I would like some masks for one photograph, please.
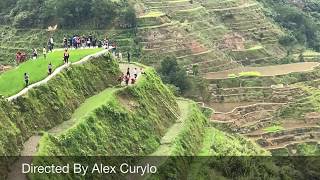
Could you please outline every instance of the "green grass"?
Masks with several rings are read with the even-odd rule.
[[[263,156],[270,155],[270,153],[261,148],[256,144],[246,139],[241,136],[235,135],[231,135],[227,133],[221,131],[213,127],[208,128],[204,129],[205,133],[201,149],[198,154],[198,156],[258,156],[256,155]]]
[[[79,119],[82,117],[84,117],[89,113],[93,111],[97,108],[101,106],[106,103],[107,99],[110,99],[111,95],[112,96],[116,89],[112,88],[109,88],[105,90],[97,95],[94,96],[88,99],[76,110],[72,116],[72,119]]]
[[[259,77],[263,75],[259,72],[255,71],[249,71],[247,72],[241,72],[237,75],[238,74],[228,74],[228,78],[233,79],[233,78],[244,77]]]
[[[278,132],[283,130],[285,129],[281,126],[277,125],[273,125],[273,126],[268,127],[264,129],[263,130],[269,133],[270,133]]]
[[[239,75],[241,77],[260,77],[261,75],[261,73],[256,71],[251,71],[247,72],[240,72]]]
[[[305,56],[316,56],[320,55],[320,53],[319,52],[311,51],[313,50],[308,50],[303,53]]]
[[[108,102],[108,100],[111,100],[114,95],[114,94],[117,89],[113,88],[108,88],[106,89],[100,93],[87,99],[84,103],[80,105],[80,107],[76,109],[71,118],[69,121],[66,121],[56,127],[53,132],[55,134],[59,134],[63,132],[68,130],[70,128],[86,118],[92,114],[97,109]]]
[[[228,78],[236,78],[239,77],[235,74],[228,74]]]
[[[156,17],[164,16],[165,14],[162,12],[155,11],[153,12],[148,12],[148,13],[144,15],[139,17],[139,18],[143,18]]]
[[[48,71],[47,67],[50,62],[52,63],[54,69],[64,64],[63,63],[63,51],[54,51],[56,52],[49,53],[46,60],[41,56],[36,60],[30,60],[20,65],[16,68],[8,71],[0,75],[0,94],[7,97],[14,94],[18,92],[24,88],[24,72],[28,73],[30,77],[30,82],[31,84],[42,80],[48,76]],[[101,51],[101,49],[83,49],[81,50],[70,50],[70,62],[75,62],[80,60],[84,57],[91,54]]]

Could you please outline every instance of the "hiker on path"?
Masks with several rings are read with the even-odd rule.
[[[132,62],[131,61],[131,57],[130,52],[127,52],[127,55],[128,63]]]
[[[122,73],[120,77],[118,79],[119,84],[121,85],[125,77],[124,78],[124,73]]]
[[[136,80],[136,78],[132,78],[131,80],[131,84],[135,84]]]
[[[29,75],[26,73],[24,73],[24,74],[25,87],[28,87],[29,83]]]
[[[51,41],[48,41],[47,45],[48,47],[48,49],[51,53],[52,51],[52,46],[50,42]]]
[[[133,72],[135,80],[138,76],[138,73],[137,68],[134,68]]]
[[[127,71],[126,75],[130,77],[130,68],[128,68]]]
[[[68,40],[66,36],[64,36],[63,40],[64,48],[68,48]]]
[[[37,49],[35,47],[32,51],[33,55],[33,59],[37,59],[38,55]]]
[[[50,37],[49,41],[51,46],[51,52],[54,48],[54,42],[53,37]]]
[[[43,50],[43,54],[45,60],[47,56],[47,50],[44,46]]]
[[[128,76],[125,76],[125,82],[127,86],[129,85],[130,77],[130,75],[126,75]]]
[[[69,58],[70,56],[68,50],[66,49],[64,53],[64,58],[63,56],[64,60],[65,61],[63,62],[68,64],[69,62]]]
[[[68,48],[72,48],[73,44],[73,37],[70,37],[69,39],[69,43]]]
[[[50,62],[48,66],[48,74],[51,75],[52,73],[52,63]]]
[[[144,71],[142,67],[140,70],[140,72],[142,75],[146,73]]]

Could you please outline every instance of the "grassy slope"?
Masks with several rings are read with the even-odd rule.
[[[177,105],[171,92],[163,85],[158,77],[156,77],[153,71],[149,70],[146,76],[142,78],[136,86],[129,87],[122,89],[108,89],[95,97],[91,98],[76,111],[73,117],[77,119],[73,127],[60,134],[55,137],[49,136],[43,139],[40,145],[39,155],[77,155],[81,154],[86,155],[133,155],[150,153],[154,147],[159,143],[159,137],[164,134],[167,128],[172,122],[176,118],[171,111],[177,112]],[[95,104],[95,108],[91,108],[92,111],[84,114],[80,110],[95,102],[99,103],[100,107]],[[86,141],[95,144],[96,148],[90,146],[86,146],[82,143]],[[162,100],[166,101],[168,105],[157,106]],[[125,98],[128,104],[125,105],[121,104],[122,100],[118,100]],[[77,137],[86,134],[81,140]],[[82,148],[82,152],[77,151]]]
[[[43,79],[48,76],[48,65],[51,61],[54,69],[62,65],[63,65],[63,51],[54,51],[56,52],[49,53],[46,60],[39,52],[40,56],[37,60],[30,60],[20,65],[16,68],[6,72],[0,75],[0,94],[5,96],[9,96],[14,94],[18,92],[24,88],[24,73],[28,73],[30,77],[30,83],[34,83],[39,81]],[[70,50],[70,62],[75,62],[80,60],[84,57],[91,54],[96,53],[102,49],[84,49],[82,50]]]
[[[91,98],[76,111],[73,117],[77,118],[73,127],[65,130],[65,131],[54,136],[49,134],[45,135],[40,142],[38,155],[100,155],[147,155],[154,151],[159,145],[161,136],[163,136],[169,126],[177,119],[173,112],[179,112],[177,104],[172,94],[162,83],[160,79],[156,76],[154,71],[149,69],[146,75],[143,75],[136,85],[118,89],[108,89],[95,97]],[[95,108],[90,112],[86,113],[80,112],[80,110],[95,102],[100,103],[100,106]]]
[[[206,138],[205,138],[203,147],[199,154],[201,156],[254,156],[269,155],[271,154],[251,142],[250,141],[239,136],[233,135],[228,134],[214,128],[207,128],[206,131]]]
[[[103,57],[101,57],[81,65],[72,66],[55,77],[46,84],[30,90],[28,94],[15,100],[11,103],[1,100],[2,103],[0,107],[0,116],[2,120],[2,125],[0,129],[1,136],[6,138],[1,138],[1,143],[4,148],[0,151],[0,155],[17,155],[21,147],[21,143],[36,132],[43,130],[49,129],[58,124],[70,118],[73,111],[87,98],[108,87],[114,85],[120,72],[117,63],[114,61],[109,61]]]

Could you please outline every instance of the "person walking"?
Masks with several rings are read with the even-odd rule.
[[[125,78],[125,82],[127,86],[129,85],[130,77],[128,74]]]
[[[66,36],[64,36],[63,40],[64,48],[68,48],[68,40]]]
[[[51,46],[51,52],[54,48],[54,41],[53,37],[50,37],[49,41]]]
[[[52,63],[50,62],[48,66],[48,74],[51,75],[52,73]]]
[[[127,57],[129,65],[131,62],[131,57],[130,52],[127,52]]]
[[[138,76],[138,73],[137,68],[134,68],[133,72],[135,80]]]
[[[37,49],[35,47],[32,51],[33,55],[33,59],[37,59],[38,55]]]
[[[69,58],[70,56],[68,50],[66,49],[64,53],[64,63],[69,63]]]
[[[128,68],[127,71],[126,75],[129,76],[130,76],[130,68]]]
[[[47,56],[47,50],[45,46],[43,49],[43,54],[45,60]]]
[[[24,73],[24,75],[25,87],[28,87],[29,83],[29,77],[28,73]]]
[[[51,52],[52,52],[52,47],[50,42],[49,40],[47,44],[48,48],[48,51]]]

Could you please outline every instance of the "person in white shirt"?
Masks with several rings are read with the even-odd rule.
[[[43,54],[45,60],[47,55],[47,50],[44,46],[43,50]]]
[[[133,72],[135,80],[138,76],[138,73],[137,68],[134,68]]]
[[[49,41],[51,46],[51,52],[54,48],[54,42],[53,37],[50,37]]]

